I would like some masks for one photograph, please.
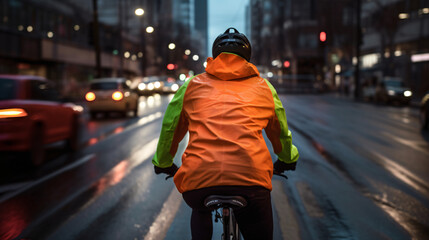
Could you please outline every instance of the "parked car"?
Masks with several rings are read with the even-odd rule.
[[[429,130],[429,90],[422,99],[421,101],[420,108],[420,121],[422,129]]]
[[[107,113],[112,112],[119,112],[125,117],[129,111],[133,111],[135,117],[137,116],[138,108],[138,99],[139,97],[137,93],[129,87],[129,84],[125,78],[102,78],[98,79],[95,79],[90,83],[89,90],[85,95],[85,99],[90,113],[92,118],[95,118],[99,112]]]
[[[44,78],[35,76],[11,75],[0,75],[0,151],[25,151],[29,152],[32,163],[36,166],[42,164],[45,159],[45,145],[60,141],[66,141],[66,146],[70,149],[75,150],[78,146],[79,121],[83,108],[74,104],[61,102],[55,89],[53,83]]]
[[[157,76],[150,76],[148,77],[144,77],[140,79],[138,84],[137,85],[136,90],[139,95],[150,95],[156,93],[162,93],[164,84],[163,77]]]
[[[162,93],[165,94],[176,93],[180,87],[179,82],[180,81],[176,81],[176,79],[170,77],[166,77],[163,81],[162,88]]]
[[[162,90],[162,93],[167,94],[172,93],[176,93],[179,88],[179,85],[177,83],[173,82],[164,82]]]
[[[379,103],[390,103],[397,102],[403,104],[409,104],[411,100],[412,93],[410,89],[406,87],[402,79],[394,77],[384,77],[377,87],[376,87],[374,100]]]
[[[408,105],[411,101],[412,91],[404,85],[405,84],[401,78],[393,77],[384,77],[377,83],[366,86],[364,86],[363,91],[363,95],[365,99],[379,103],[389,104],[390,103],[395,103],[395,102]]]
[[[135,91],[141,96],[147,96],[153,94],[155,88],[153,83],[151,82],[149,82],[147,78],[138,77],[135,81],[136,83],[134,87]]]
[[[155,93],[162,93],[162,91],[164,84],[163,77],[155,76],[150,76],[152,77],[147,77],[143,78],[150,84],[151,82],[153,85],[153,90],[151,90]]]

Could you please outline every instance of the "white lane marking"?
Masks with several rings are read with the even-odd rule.
[[[15,192],[10,192],[12,193],[7,194],[0,198],[0,203],[17,195],[23,192],[28,189],[48,180],[49,179],[74,168],[88,161],[96,155],[94,154],[89,154],[70,164],[38,180],[26,182],[3,186],[0,188],[0,192],[10,191],[16,189],[20,189]],[[142,154],[140,160],[135,161],[133,165],[134,167],[142,162],[146,159],[150,157],[155,152],[158,139],[158,138],[152,140],[149,144],[153,149],[152,151],[148,151],[145,147],[138,152],[140,154],[134,154],[133,156],[137,155]],[[162,117],[162,112],[156,112],[156,113],[146,116],[142,118],[135,124],[131,126],[126,129],[127,131],[142,126]]]
[[[21,182],[9,184],[2,186],[0,186],[0,193],[11,191],[18,189],[22,187],[31,183],[33,182],[31,181],[27,181],[25,182]]]
[[[313,193],[311,189],[306,183],[302,182],[298,182],[296,185],[298,191],[303,204],[306,211],[310,217],[315,218],[320,218],[324,217],[324,213],[321,207]]]
[[[426,190],[429,189],[429,185],[423,180],[403,167],[386,157],[380,154],[375,151],[371,151],[372,154],[376,156],[379,163],[394,176],[405,183],[427,196],[429,195],[429,192]],[[426,187],[424,188],[420,187],[422,186]]]
[[[414,141],[405,139],[401,137],[399,137],[387,132],[382,132],[382,134],[394,140],[411,148],[426,154],[427,155],[429,154],[427,149],[429,148],[425,147],[419,146],[420,142],[422,144],[428,145],[427,144],[426,142]]]
[[[136,122],[135,126],[131,126],[133,127],[136,127],[144,125],[157,119],[161,117],[162,115],[162,113],[161,112],[157,112],[141,118],[140,118],[137,123]]]
[[[103,186],[103,189],[99,190],[95,195],[84,204],[59,228],[51,235],[47,239],[74,239],[73,236],[87,228],[103,213],[97,204],[97,200],[99,200],[103,194],[106,194],[108,188],[115,186],[128,176],[133,169],[151,158],[155,151],[158,138],[152,140],[148,143],[138,148],[138,150],[133,152],[130,157],[123,160],[118,163],[109,171],[92,183],[82,188],[65,201],[55,207],[49,215],[71,202],[92,186],[97,185]],[[152,179],[150,178],[151,174],[140,174],[136,180],[134,181],[139,183],[139,191],[143,192],[152,185]],[[116,205],[123,193],[121,194],[113,194],[113,196],[108,196],[109,200],[105,209],[110,209],[112,203]],[[146,169],[149,171],[154,171],[151,169]],[[126,170],[122,169],[123,166]],[[119,175],[118,172],[122,172]]]
[[[280,229],[282,234],[283,239],[300,240],[300,235],[299,230],[300,228],[297,220],[293,210],[288,201],[287,195],[285,193],[283,189],[281,181],[277,180],[273,180],[272,183],[273,186],[272,197],[274,204],[275,209],[276,209],[279,220]]]
[[[130,159],[131,161],[131,165],[130,170],[139,165],[143,162],[151,158],[154,154],[156,150],[158,141],[159,138],[155,138],[135,152],[132,155]]]
[[[154,221],[149,229],[149,231],[144,238],[144,240],[155,240],[164,239],[170,226],[173,221],[182,202],[181,195],[174,187],[167,200],[163,205],[161,211]]]
[[[77,167],[83,164],[91,159],[96,155],[94,154],[89,154],[70,164],[60,169],[45,176],[40,179],[31,182],[27,184],[23,187],[16,191],[6,195],[1,198],[0,199],[0,203],[17,195],[25,191],[50,179],[58,175]]]

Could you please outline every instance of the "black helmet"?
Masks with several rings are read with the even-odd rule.
[[[220,53],[225,52],[229,52],[234,53],[244,58],[249,61],[251,57],[251,46],[249,41],[244,34],[240,33],[236,29],[231,27],[227,29],[224,33],[218,36],[213,43],[212,50],[213,58],[216,58]],[[231,28],[235,32],[230,32]]]

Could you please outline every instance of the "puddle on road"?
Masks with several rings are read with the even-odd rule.
[[[368,180],[374,187],[381,192],[378,194],[374,194],[368,193],[365,195],[369,198],[391,217],[412,236],[412,239],[429,239],[429,209],[422,205],[419,201],[403,192],[398,189],[393,188],[382,183],[368,178]]]
[[[337,159],[331,154],[319,143],[308,134],[307,133],[291,124],[289,124],[293,129],[305,137],[328,163],[333,166],[342,173],[344,177],[350,181],[364,195],[370,199],[393,219],[415,239],[429,239],[429,209],[424,207],[418,200],[404,193],[399,190],[375,181],[371,179],[367,179],[374,187],[374,189],[381,190],[382,193],[381,198],[379,194],[368,193],[368,189],[351,174],[341,160]],[[400,174],[404,174],[402,170]],[[418,181],[413,181],[414,182],[421,183]],[[422,219],[426,219],[422,223]],[[416,189],[421,190],[421,188]]]

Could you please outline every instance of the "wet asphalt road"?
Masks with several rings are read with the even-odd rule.
[[[330,95],[281,95],[293,136],[293,142],[298,147],[301,157],[296,172],[287,173],[289,180],[274,177],[272,197],[274,218],[274,239],[429,239],[429,134],[419,130],[416,108],[394,106],[379,106],[366,103],[359,103],[347,98]],[[85,123],[81,141],[82,149],[72,154],[64,154],[60,146],[51,146],[49,150],[49,161],[36,171],[16,164],[7,170],[3,166],[0,187],[0,239],[190,239],[190,210],[175,189],[173,182],[153,173],[153,167],[150,161],[154,154],[164,112],[171,96],[155,96],[141,98],[139,116],[122,119],[115,116],[103,117]],[[214,239],[220,239],[220,223],[215,225]],[[176,157],[176,163],[180,166],[180,159]],[[186,145],[185,140],[181,145],[181,150]]]

